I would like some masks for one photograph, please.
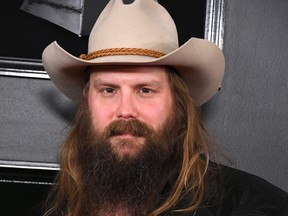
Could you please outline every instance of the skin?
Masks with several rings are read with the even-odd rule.
[[[135,119],[143,122],[147,124],[156,131],[160,128],[163,123],[171,113],[173,102],[173,97],[165,66],[113,66],[108,66],[92,67],[89,69],[90,75],[90,83],[88,91],[83,94],[88,100],[88,105],[91,113],[92,121],[96,131],[103,132],[110,122],[116,120],[130,120]],[[113,150],[120,158],[126,155],[131,157],[136,156],[145,142],[144,137],[135,137],[128,133],[110,138],[110,142]]]

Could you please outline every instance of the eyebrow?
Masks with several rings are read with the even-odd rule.
[[[101,79],[97,79],[92,81],[93,85],[105,85],[109,83],[109,81],[106,81]]]
[[[161,86],[161,83],[155,80],[151,80],[153,81],[150,81],[146,82],[148,81],[140,82],[137,84],[134,85],[137,87],[146,86],[150,87],[148,86],[157,86],[157,87]]]
[[[114,84],[110,81],[103,80],[99,79],[95,80],[94,80],[89,84],[93,84],[91,85],[95,88],[103,86],[107,86],[115,88],[119,85],[115,84]]]
[[[160,82],[156,80],[151,80],[147,81],[143,80],[145,81],[140,81],[135,84],[135,86],[161,86],[161,82]],[[97,80],[93,80],[92,83],[95,86],[103,85],[112,86],[119,86],[112,81],[100,79],[95,79]]]

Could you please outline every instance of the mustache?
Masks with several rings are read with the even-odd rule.
[[[145,123],[138,120],[118,120],[111,122],[108,126],[106,130],[106,136],[107,138],[119,135],[127,134],[131,134],[132,136],[139,137],[144,137],[149,136],[153,133],[153,129],[151,128]]]

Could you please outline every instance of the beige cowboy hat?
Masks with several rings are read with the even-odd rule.
[[[166,65],[171,66],[176,69],[189,88],[194,99],[199,106],[208,101],[218,90],[221,84],[224,73],[224,57],[220,48],[213,43],[207,40],[196,38],[192,38],[179,47],[177,31],[174,21],[165,8],[160,5],[157,1],[151,0],[136,0],[130,4],[124,4],[122,0],[110,0],[98,18],[90,34],[88,44],[88,55],[82,55],[78,58],[70,54],[54,42],[47,46],[43,52],[42,57],[44,67],[53,82],[59,89],[63,93],[69,98],[74,101],[79,101],[82,96],[82,87],[86,68],[91,65]]]

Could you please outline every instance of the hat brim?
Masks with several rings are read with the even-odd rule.
[[[156,58],[141,56],[122,55],[120,56],[110,56],[102,57],[91,60],[84,60],[72,55],[59,46],[56,41],[47,46],[43,52],[42,57],[43,65],[50,78],[59,90],[69,98],[74,101],[78,102],[82,96],[82,87],[84,79],[84,72],[87,66],[94,65],[167,65],[175,68],[189,88],[193,98],[199,106],[207,102],[218,90],[221,84],[223,78],[225,65],[223,53],[218,46],[211,42],[203,39],[195,38],[191,38],[191,39],[174,51],[160,58]]]

